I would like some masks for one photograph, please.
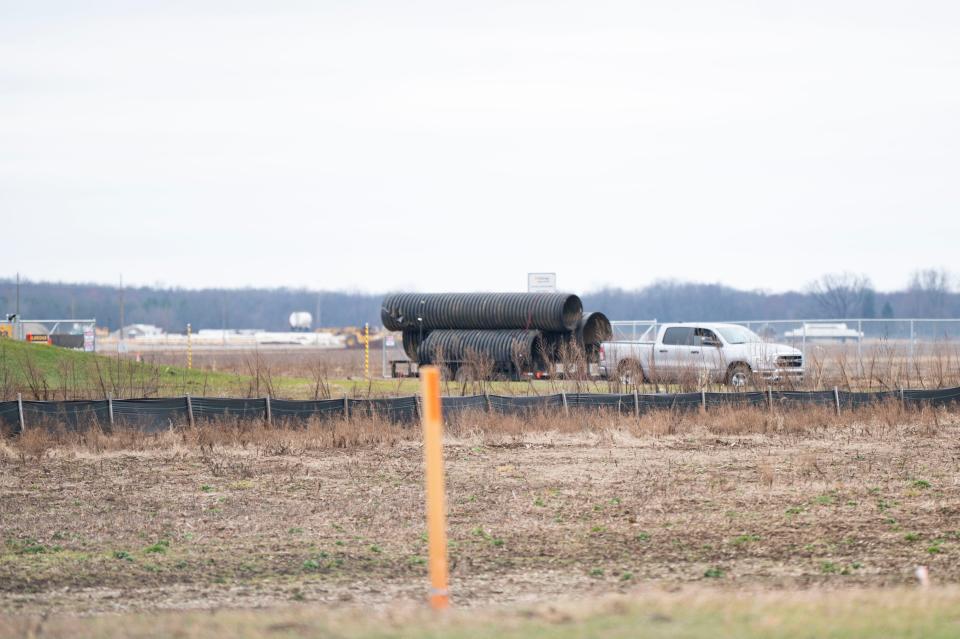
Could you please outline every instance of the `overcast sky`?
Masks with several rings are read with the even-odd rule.
[[[579,292],[607,285],[634,288],[665,277],[779,291],[801,287],[825,271],[867,272],[880,289],[901,288],[913,268],[956,267],[960,232],[960,3],[954,2],[493,2],[57,2],[0,0],[0,275],[71,281],[154,283],[184,286],[303,286],[328,289],[523,290],[527,271],[557,271],[561,288]]]

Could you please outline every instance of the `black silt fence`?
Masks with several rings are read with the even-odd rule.
[[[20,409],[17,401],[5,401],[0,403],[0,434],[5,435],[11,434],[19,432],[20,424]]]
[[[114,419],[112,426],[149,432],[156,432],[170,429],[177,425],[189,423],[188,405],[184,397],[177,398],[151,398],[116,400],[112,400],[113,415]],[[108,400],[102,402],[108,405]],[[31,422],[27,422],[28,428]]]
[[[410,425],[419,422],[418,398],[410,396],[394,398],[307,400],[286,400],[262,398],[219,398],[189,397],[110,400],[43,401],[0,401],[0,433],[14,434],[21,431],[21,420],[29,428],[80,430],[96,425],[106,430],[119,427],[156,432],[188,424],[202,424],[223,419],[266,422],[277,424],[373,417],[379,417],[397,424]],[[887,402],[901,402],[905,407],[944,406],[960,402],[960,388],[874,392],[818,391],[781,391],[729,393],[625,394],[580,393],[527,396],[476,395],[443,398],[444,415],[449,420],[474,411],[506,415],[528,415],[535,412],[600,410],[639,414],[659,410],[678,410],[715,409],[721,407],[769,407],[787,409],[803,406],[821,406],[844,410]]]
[[[953,388],[949,389],[923,390],[902,390],[902,401],[907,405],[912,405],[916,406],[924,404],[936,406],[941,406],[960,401],[960,388]]]
[[[562,407],[562,395],[530,396],[510,396],[488,395],[489,408],[491,412],[514,415],[555,410]]]
[[[233,418],[247,420],[266,420],[267,416],[266,400],[262,398],[209,398],[197,397],[191,399],[192,409],[195,421],[206,420],[204,421],[229,419]]]
[[[728,407],[769,407],[770,402],[770,398],[766,392],[740,392],[738,393],[707,393],[703,394],[703,402],[708,410],[711,408]]]
[[[287,400],[271,399],[272,423],[306,422],[312,419],[329,420],[343,419],[346,417],[345,404],[342,399],[320,400]]]
[[[836,398],[833,391],[774,391],[772,394],[772,401],[774,406],[789,408],[795,406],[834,406],[836,402]]]
[[[443,398],[442,403],[442,408],[445,418],[449,420],[453,420],[466,414],[485,412],[489,411],[488,397],[483,395],[476,395],[474,396],[456,396]]]
[[[93,423],[106,428],[109,424],[109,409],[107,401],[87,400],[69,400],[65,401],[22,401],[24,422],[39,427],[50,429],[61,429],[71,431],[83,430]]]
[[[402,423],[411,424],[417,422],[419,418],[417,399],[413,396],[408,397],[363,399],[348,399],[349,409],[349,417],[381,417],[393,423]]]
[[[589,394],[566,394],[566,399],[568,410],[595,410],[615,411],[623,413],[630,413],[635,411],[635,396],[631,394],[610,394],[593,393]]]

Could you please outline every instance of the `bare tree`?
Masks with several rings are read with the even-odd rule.
[[[915,315],[923,317],[944,317],[947,299],[952,289],[952,275],[944,269],[935,269],[931,268],[914,271],[911,276],[907,290],[912,311]]]
[[[816,300],[826,315],[837,318],[844,318],[857,316],[862,313],[864,305],[872,291],[872,283],[867,276],[846,272],[841,273],[827,274],[810,284],[808,288],[809,292]]]

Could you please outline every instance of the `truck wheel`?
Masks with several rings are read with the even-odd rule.
[[[741,363],[734,365],[728,370],[726,384],[738,389],[743,389],[750,383],[752,376],[752,371],[748,365]]]
[[[617,371],[617,378],[620,383],[627,385],[633,385],[641,383],[645,380],[642,369],[639,363],[635,360],[623,360],[618,364]]]

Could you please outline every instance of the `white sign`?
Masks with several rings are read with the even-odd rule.
[[[83,346],[85,352],[93,352],[95,349],[95,336],[93,327],[89,326],[85,326],[83,332]]]
[[[549,293],[557,291],[556,278],[556,273],[528,273],[528,293]]]
[[[395,347],[396,343],[395,341],[395,337],[392,335],[388,335],[385,341],[385,345],[388,347]]]

